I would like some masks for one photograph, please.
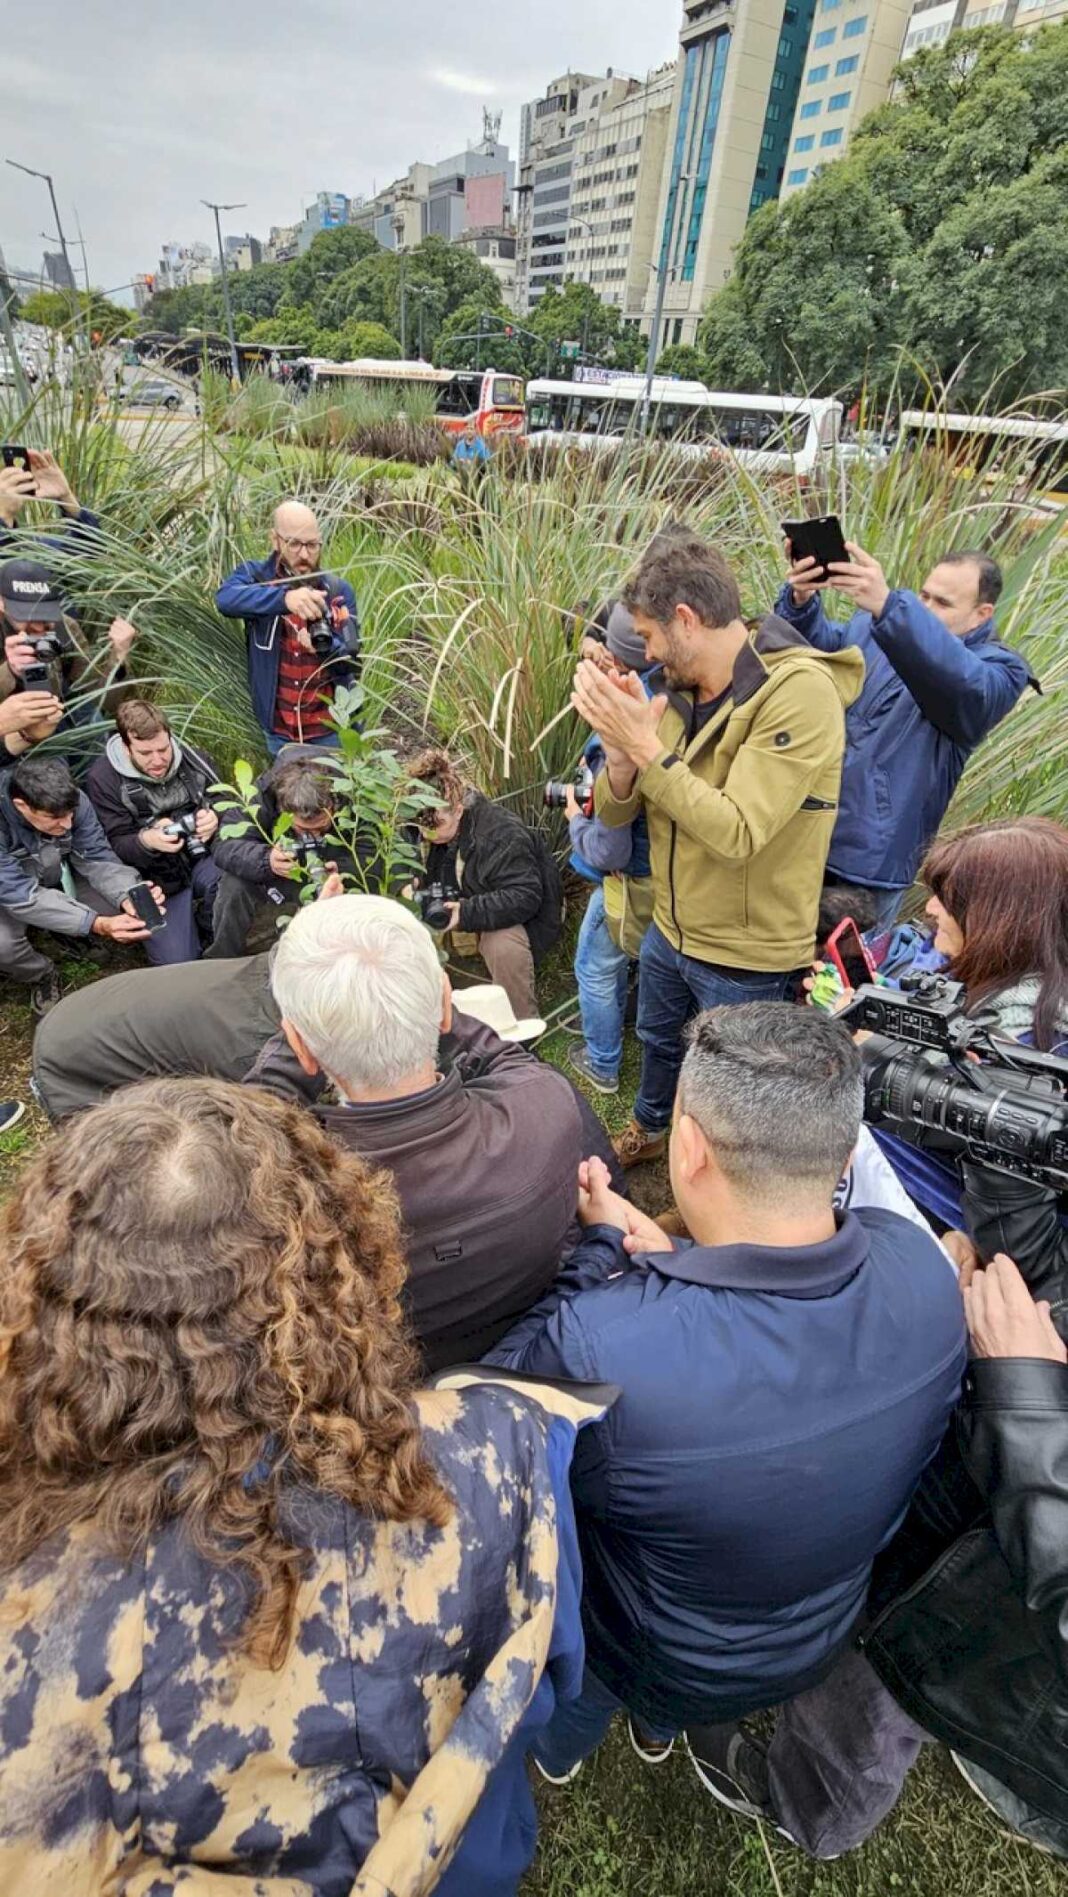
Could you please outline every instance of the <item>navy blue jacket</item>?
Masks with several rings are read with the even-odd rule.
[[[580,1436],[572,1473],[585,1575],[583,1615],[591,1669],[641,1718],[666,1725],[737,1718],[791,1696],[819,1680],[849,1637],[866,1598],[873,1559],[898,1527],[921,1472],[938,1447],[957,1398],[965,1365],[965,1332],[957,1280],[933,1237],[892,1212],[867,1208],[845,1214],[833,1239],[812,1248],[683,1247],[629,1264],[618,1231],[593,1225],[548,1294],[490,1353],[490,1361],[522,1371],[618,1384],[623,1394],[607,1416]]]
[[[224,616],[244,619],[246,632],[249,686],[256,718],[265,733],[274,731],[284,599],[287,589],[321,583],[331,598],[340,597],[349,609],[349,622],[341,631],[334,630],[330,654],[323,662],[331,685],[353,685],[358,678],[360,645],[358,609],[353,589],[347,580],[328,574],[290,576],[281,571],[274,552],[266,560],[245,562],[222,583],[215,596],[216,607]]]
[[[647,822],[643,810],[630,826],[610,827],[597,817],[579,814],[569,819],[570,854],[569,866],[590,883],[601,884],[608,873],[622,872],[634,878],[647,878],[650,873],[650,853]],[[602,739],[594,733],[584,747],[583,758],[595,777],[604,766],[605,756]]]
[[[828,619],[819,594],[799,608],[786,585],[774,609],[819,650],[830,653],[855,644],[865,656],[866,678],[861,694],[846,714],[846,750],[838,812],[827,869],[857,884],[889,889],[910,887],[925,851],[936,832],[972,751],[1007,714],[1033,678],[1023,657],[995,641],[992,621],[961,638],[950,633],[911,590],[894,590],[878,620],[861,611],[844,624]]]

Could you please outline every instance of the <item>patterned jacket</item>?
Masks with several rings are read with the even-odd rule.
[[[130,1565],[98,1550],[89,1526],[57,1537],[0,1585],[0,1891],[90,1897],[416,1897],[431,1890],[481,1897],[512,1891],[534,1848],[534,1814],[523,1762],[528,1733],[549,1720],[557,1691],[571,1698],[581,1684],[580,1577],[567,1474],[576,1424],[604,1414],[603,1393],[501,1383],[500,1372],[455,1372],[418,1399],[429,1449],[458,1509],[444,1530],[368,1520],[330,1497],[295,1491],[290,1519],[311,1553],[291,1653],[278,1673],[253,1665],[232,1647],[246,1601],[239,1577],[207,1567],[176,1528],[168,1528]]]

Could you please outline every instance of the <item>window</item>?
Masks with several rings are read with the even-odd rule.
[[[831,96],[828,102],[828,111],[836,111],[845,110],[849,105],[851,98],[851,91],[845,91]]]
[[[813,148],[815,141],[815,134],[808,134],[799,136],[795,139],[793,148],[795,153],[807,152]]]
[[[837,145],[841,143],[843,136],[842,128],[835,128],[824,131],[820,139],[821,148]]]
[[[779,41],[777,57],[781,60],[788,58],[792,50],[792,42],[788,36],[782,36]]]
[[[806,78],[806,84],[816,84],[820,83],[826,79],[830,67],[825,63],[820,65],[810,68]]]
[[[859,64],[859,55],[854,55],[838,60],[835,66],[835,77],[843,77],[855,71]]]
[[[844,25],[842,33],[843,38],[859,36],[865,32],[868,24],[868,18],[866,15],[852,19]]]
[[[772,89],[781,90],[785,87],[786,79],[783,70],[777,68],[773,73],[771,83]]]
[[[790,171],[787,176],[787,184],[790,186],[796,186],[804,184],[808,176],[807,168],[802,167]]]
[[[821,0],[820,10],[824,12],[835,10],[842,4],[842,0]]]
[[[836,37],[837,28],[831,27],[822,30],[815,35],[812,43],[815,49],[819,49],[828,46],[833,43]]]
[[[762,134],[761,143],[761,149],[764,151],[771,151],[775,148],[776,140],[773,134],[766,132]]]
[[[800,119],[806,119],[815,117],[822,111],[822,101],[817,100],[815,101],[808,101],[801,106],[798,115]]]

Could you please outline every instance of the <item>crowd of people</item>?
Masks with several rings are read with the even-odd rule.
[[[91,650],[49,567],[50,535],[0,548],[5,671],[0,693],[0,974],[27,987],[35,1014],[34,1091],[55,1130],[24,1166],[0,1223],[0,1882],[8,1889],[230,1881],[265,1893],[393,1890],[512,1897],[536,1845],[531,1769],[565,1787],[620,1715],[642,1770],[684,1755],[695,1794],[772,1825],[815,1860],[855,1849],[892,1809],[925,1742],[949,1745],[966,1781],[1019,1836],[1068,1856],[1067,1245],[1061,1197],[1049,1182],[975,1161],[921,1127],[866,1125],[864,1037],[818,1002],[818,967],[848,921],[886,987],[934,971],[960,984],[967,1021],[1048,1055],[1068,1054],[1068,831],[1028,815],[938,835],[968,757],[1035,679],[994,631],[1002,576],[986,552],[949,550],[914,594],[858,546],[826,570],[792,555],[776,608],[751,622],[726,559],[682,525],[662,528],[612,598],[582,616],[571,704],[590,734],[566,794],[580,1023],[563,1070],[538,1057],[538,967],[561,940],[565,886],[548,845],[435,747],[408,758],[422,871],[413,888],[355,892],[359,811],[340,840],[333,695],[359,676],[359,615],[351,585],[327,570],[315,515],[284,501],[268,553],[223,581],[218,610],[245,623],[250,695],[270,762],[239,805],[134,675],[135,628],[117,620]],[[3,521],[44,497],[90,551],[96,524],[44,454],[0,475]],[[63,995],[48,936],[143,946],[146,961]],[[610,1142],[589,1096],[616,1092],[634,988],[642,1073],[631,1119]],[[655,1218],[634,1203],[635,1168],[666,1155],[670,1194]],[[448,956],[478,956],[489,981],[454,987]],[[79,722],[78,774],[47,740]],[[900,916],[919,878],[931,929]],[[830,590],[853,603],[848,622],[827,615]]]

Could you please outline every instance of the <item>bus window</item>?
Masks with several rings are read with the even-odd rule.
[[[499,408],[521,408],[523,403],[523,383],[519,377],[499,375],[493,379],[491,406]]]

